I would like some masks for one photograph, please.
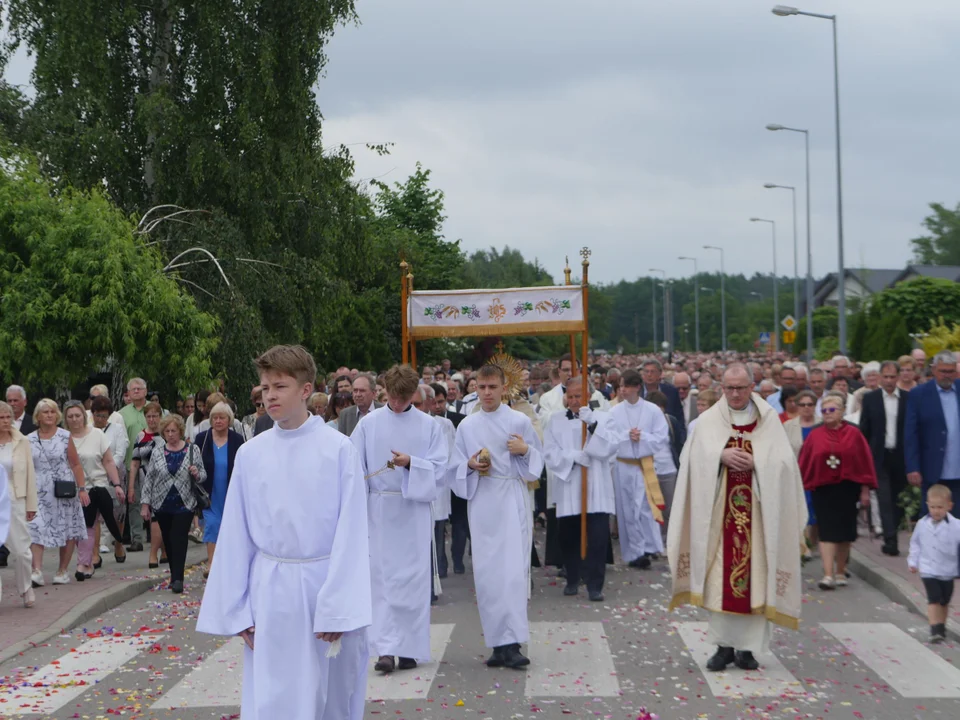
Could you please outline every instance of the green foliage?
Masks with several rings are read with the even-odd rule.
[[[904,319],[908,333],[919,333],[924,331],[940,318],[948,322],[960,322],[960,283],[938,278],[921,277],[894,285],[873,297],[872,305],[881,316],[891,312],[899,313]]]
[[[835,336],[827,336],[818,340],[815,337],[815,355],[817,360],[823,361],[827,360],[840,353],[839,342]]]
[[[920,264],[943,265],[960,265],[960,203],[955,209],[951,210],[939,203],[932,203],[928,206],[934,212],[923,220],[922,224],[928,230],[929,234],[911,240],[915,261]]]
[[[93,368],[114,368],[119,360],[125,370],[151,378],[174,377],[182,389],[199,386],[211,377],[210,355],[216,344],[214,318],[198,310],[192,299],[179,287],[175,278],[164,274],[158,253],[135,240],[131,223],[98,192],[84,193],[67,189],[57,194],[40,176],[35,166],[6,150],[6,166],[0,166],[0,301],[0,375],[31,385],[64,388],[85,380]]]

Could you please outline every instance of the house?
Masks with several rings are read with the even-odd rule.
[[[899,283],[921,277],[943,278],[960,283],[960,266],[909,265],[903,269],[884,269],[850,268],[845,269],[845,291],[848,311],[852,311],[859,304],[861,299],[867,298]],[[836,273],[831,273],[817,282],[814,288],[814,307],[837,306],[839,297],[837,285]],[[806,308],[805,302],[801,301],[801,312],[805,312]]]

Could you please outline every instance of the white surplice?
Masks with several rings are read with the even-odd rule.
[[[405,412],[396,413],[386,405],[362,417],[350,438],[360,453],[368,494],[367,502],[370,544],[370,569],[373,598],[373,621],[368,633],[372,653],[377,656],[396,656],[425,661],[430,659],[431,542],[434,528],[430,505],[445,486],[449,457],[449,447],[440,425],[430,416],[411,406]],[[386,466],[393,457],[393,451],[411,456],[409,468]]]
[[[448,469],[447,477],[443,488],[439,493],[436,499],[432,504],[434,521],[448,520],[451,512],[451,492],[449,489],[450,470]],[[442,416],[433,416],[435,421],[439,424],[447,443],[449,457],[453,456],[456,434],[456,429],[450,419]]]
[[[463,420],[457,430],[455,452],[450,464],[454,470],[453,489],[458,496],[467,500],[476,595],[486,646],[493,648],[515,643],[526,643],[529,638],[527,611],[530,563],[529,540],[532,530],[532,516],[527,510],[527,482],[538,480],[543,467],[542,446],[530,420],[524,414],[501,404],[496,411],[478,411]],[[466,464],[482,448],[489,450],[492,462],[489,475],[481,476]],[[514,434],[520,435],[529,447],[525,456],[510,455],[506,444]]]
[[[638,466],[615,461],[613,466],[617,497],[618,527],[622,558],[628,563],[646,554],[663,553],[664,549],[659,522],[655,520],[648,501],[642,469]],[[610,412],[612,418],[626,435],[618,447],[617,457],[636,459],[651,456],[662,458],[664,452],[670,453],[669,429],[665,416],[659,407],[640,398],[636,403],[632,404],[625,400],[617,404]],[[629,431],[634,428],[640,429],[640,441],[634,442],[629,439]]]
[[[557,518],[580,515],[582,491],[581,482],[581,467],[587,467],[587,513],[615,513],[615,496],[610,461],[616,454],[619,443],[618,428],[608,413],[594,412],[592,421],[597,423],[593,433],[588,433],[586,445],[582,444],[582,430],[584,423],[576,417],[569,418],[565,409],[551,417],[544,434],[544,456],[546,465],[556,480],[553,496],[556,502]]]
[[[325,425],[321,418],[311,417],[296,430],[284,430],[277,426],[245,443],[238,451],[220,529],[216,558],[204,594],[197,624],[199,632],[232,636],[255,625],[255,651],[244,648],[242,715],[245,720],[362,720],[368,657],[366,628],[372,617],[365,487],[360,457],[349,439]],[[340,654],[334,658],[326,657],[331,645],[315,638],[316,632],[344,632]]]
[[[0,544],[5,543],[9,534],[11,513],[11,494],[8,485],[8,477],[4,467],[0,464]]]

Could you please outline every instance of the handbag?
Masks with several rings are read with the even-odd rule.
[[[70,499],[77,496],[77,485],[74,481],[56,480],[54,482],[54,497],[58,499]]]
[[[195,509],[196,514],[200,514],[204,510],[209,509],[211,505],[210,495],[198,480],[191,474],[190,477],[196,506]],[[197,446],[191,443],[189,455],[189,461],[191,465],[198,465],[194,461],[194,450]],[[201,464],[202,462],[202,453],[201,455]]]

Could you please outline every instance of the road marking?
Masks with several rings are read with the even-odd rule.
[[[960,698],[960,671],[931,650],[906,633],[890,623],[821,623],[822,627],[833,635],[870,668],[901,695],[908,698]]]
[[[93,685],[101,681],[146,649],[161,641],[163,635],[150,635],[138,637],[99,637],[90,639],[16,684],[4,686],[0,691],[1,708],[4,716],[24,715],[50,715],[85,692]]]
[[[432,660],[428,663],[422,664],[412,671],[399,671],[386,675],[372,670],[377,658],[371,658],[368,676],[366,695],[366,701],[419,699],[427,697],[450,640],[455,624],[430,624],[430,652]]]
[[[240,707],[241,697],[243,675],[243,652],[244,642],[242,638],[234,637],[205,659],[176,685],[153,705],[151,709],[164,709],[194,707]]]
[[[685,622],[676,624],[679,633],[705,678],[714,697],[772,697],[787,694],[805,694],[805,690],[799,682],[771,652],[757,653],[756,658],[761,666],[759,670],[746,672],[735,668],[727,671],[719,672],[710,672],[706,667],[708,659],[716,652],[716,646],[708,641],[708,622]]]
[[[530,640],[527,651],[531,661],[526,678],[525,693],[527,697],[563,697],[580,696],[613,697],[621,694],[615,668],[602,622],[569,622],[565,623],[533,622],[530,626]]]

